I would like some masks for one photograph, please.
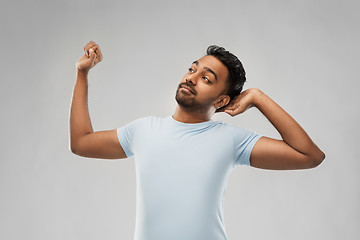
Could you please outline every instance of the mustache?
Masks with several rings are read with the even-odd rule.
[[[191,89],[191,91],[195,94],[193,95],[197,95],[196,91],[195,90],[192,86],[185,82],[186,83],[180,83],[178,88],[180,88],[184,86],[186,86]]]

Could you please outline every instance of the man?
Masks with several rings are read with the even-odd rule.
[[[243,164],[265,169],[303,169],[316,167],[322,162],[325,156],[296,121],[262,91],[254,88],[241,91],[245,80],[245,72],[241,63],[237,57],[221,47],[210,45],[205,56],[193,62],[178,86],[175,97],[178,104],[174,114],[165,118],[151,116],[140,118],[122,127],[106,131],[93,132],[87,105],[87,78],[89,70],[101,61],[103,57],[98,44],[91,41],[84,48],[85,53],[77,62],[77,79],[74,89],[70,115],[70,146],[73,153],[81,156],[93,158],[117,159],[135,156],[137,184],[137,210],[135,236],[135,240],[227,240],[223,218],[223,200],[228,177],[235,166]],[[232,116],[242,113],[251,107],[258,108],[280,133],[282,140],[272,139],[240,127],[213,120],[211,118],[215,112],[224,112]]]

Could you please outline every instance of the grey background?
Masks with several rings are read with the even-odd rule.
[[[246,69],[248,81],[244,88],[258,87],[277,102],[300,123],[311,137],[326,154],[325,162],[317,168],[297,171],[269,171],[244,166],[234,169],[228,183],[225,199],[225,222],[229,240],[242,239],[360,239],[359,143],[358,139],[360,116],[358,107],[359,99],[359,3],[355,1],[331,1],[295,0],[207,1],[21,1],[3,1],[0,10],[1,44],[1,69],[0,106],[1,110],[0,181],[0,239],[52,239],[132,239],[135,225],[135,179],[134,158],[119,160],[107,160],[83,158],[72,154],[69,148],[69,112],[75,78],[75,64],[82,54],[84,45],[91,40],[98,42],[105,58],[89,74],[89,110],[95,131],[118,128],[139,117],[150,115],[167,116],[174,112],[176,105],[174,97],[177,86],[190,63],[204,55],[208,44],[222,45],[240,58]],[[215,114],[213,119],[243,126],[267,136],[278,138],[279,134],[256,108],[233,118],[223,113]]]

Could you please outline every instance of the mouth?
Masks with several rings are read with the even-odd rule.
[[[187,92],[191,93],[195,95],[194,91],[189,87],[185,85],[184,85],[179,88],[181,88],[185,90]]]

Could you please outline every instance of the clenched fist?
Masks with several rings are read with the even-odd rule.
[[[90,42],[86,44],[84,48],[85,54],[76,62],[76,66],[77,70],[88,71],[103,59],[103,58],[99,45],[92,41],[90,41]]]

